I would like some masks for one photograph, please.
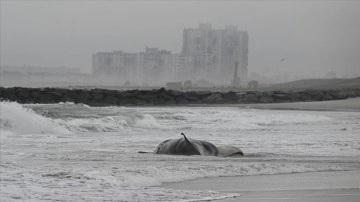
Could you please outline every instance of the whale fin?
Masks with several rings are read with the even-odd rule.
[[[187,138],[184,133],[182,133],[180,134],[185,137],[183,138],[188,142],[190,142]]]

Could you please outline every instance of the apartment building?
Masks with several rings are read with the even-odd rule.
[[[167,82],[172,81],[198,80],[205,79],[217,85],[230,85],[235,71],[235,64],[238,64],[237,76],[240,80],[239,85],[243,86],[247,85],[248,46],[248,32],[239,30],[233,26],[228,26],[223,29],[213,29],[211,24],[200,24],[198,28],[183,29],[183,43],[181,53],[171,53],[170,51],[147,47],[144,52],[134,53],[126,53],[122,51],[104,52],[100,52],[93,55],[93,74],[99,76],[105,76],[112,77],[122,82],[128,81],[135,85],[163,85]]]

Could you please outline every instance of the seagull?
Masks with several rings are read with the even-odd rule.
[[[280,60],[280,64],[281,63],[288,59],[289,58],[283,58]]]

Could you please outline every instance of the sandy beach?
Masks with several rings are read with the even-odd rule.
[[[335,202],[340,201],[356,202],[360,201],[360,170],[355,170],[351,171],[337,171],[327,172],[303,173],[270,175],[250,176],[224,177],[210,178],[206,178],[176,183],[170,183],[163,185],[168,188],[187,190],[210,190],[229,193],[237,193],[241,195],[239,197],[220,200],[218,201],[251,201],[255,202],[272,201],[318,201],[320,202],[331,201]]]

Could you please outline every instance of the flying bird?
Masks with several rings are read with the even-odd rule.
[[[280,60],[280,64],[281,63],[288,59],[289,58],[283,58]]]

